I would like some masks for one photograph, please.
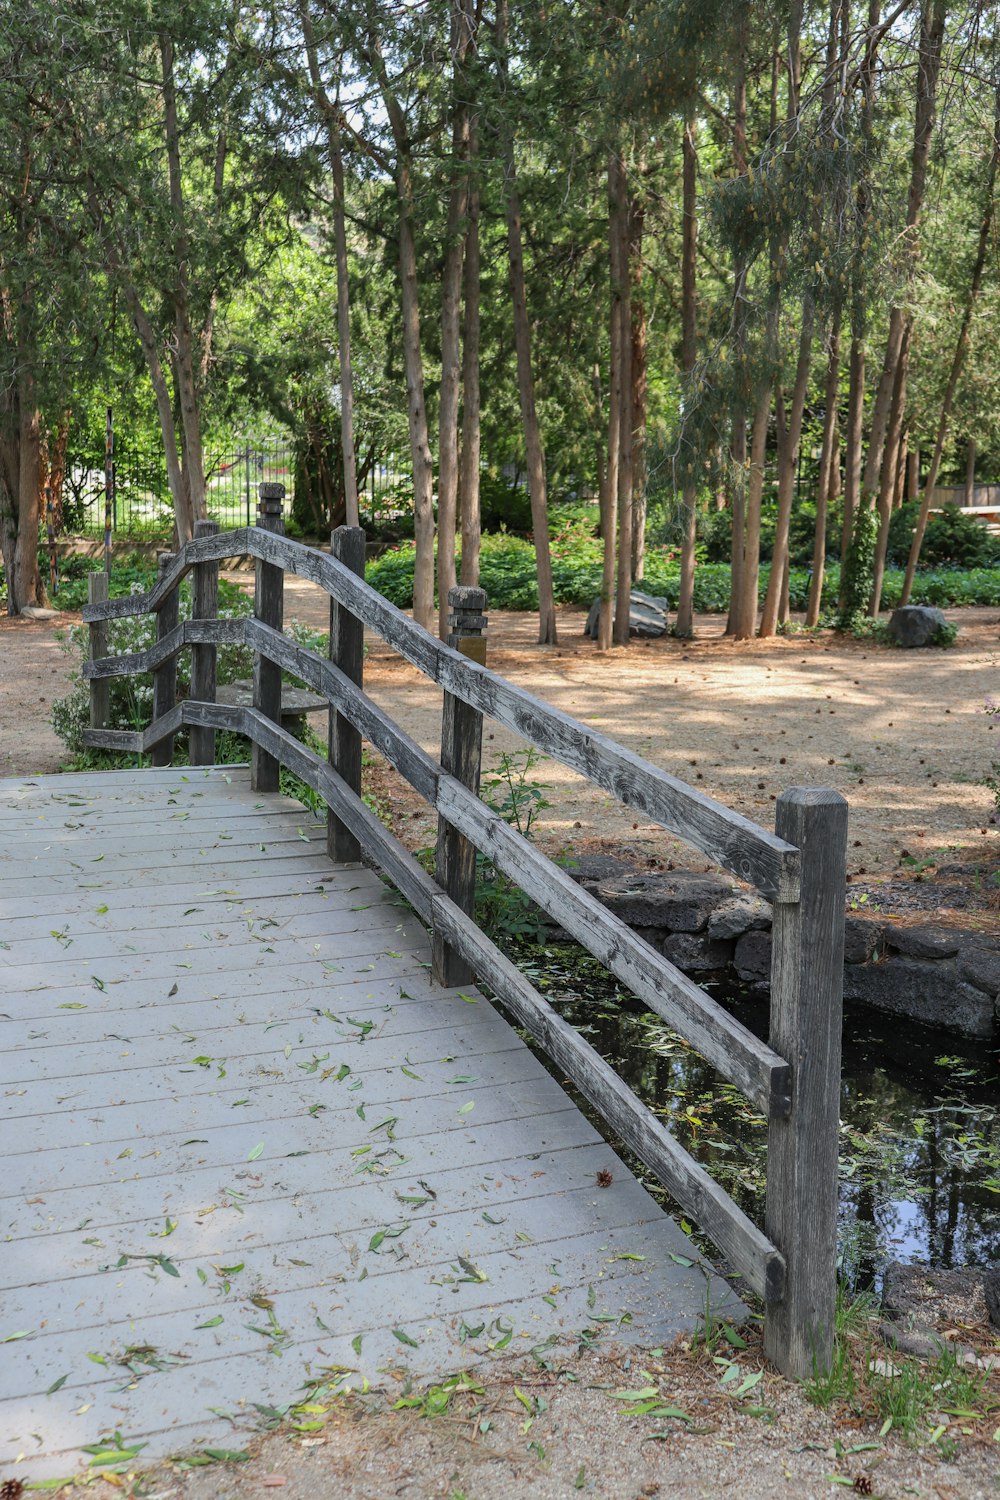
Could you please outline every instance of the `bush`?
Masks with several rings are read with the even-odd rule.
[[[922,567],[952,566],[965,569],[988,567],[1000,557],[1000,542],[979,522],[955,505],[947,505],[943,510],[930,516],[921,548],[920,559]],[[886,560],[905,569],[920,508],[920,501],[908,502],[893,514],[890,524]]]

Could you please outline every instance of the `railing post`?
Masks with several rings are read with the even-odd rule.
[[[90,728],[101,729],[109,727],[110,709],[110,678],[95,678],[90,680]],[[89,624],[89,653],[91,661],[102,659],[108,655],[108,625],[106,620],[98,620]],[[108,575],[103,571],[99,573],[92,572],[88,576],[88,604],[104,603],[108,597]]]
[[[177,659],[174,655],[153,672],[153,704],[152,717],[154,722],[175,707],[176,696]],[[157,641],[161,640],[177,627],[179,615],[179,593],[176,587],[168,594],[157,614]],[[151,752],[151,762],[153,766],[168,766],[172,764],[174,739],[172,734],[153,746]],[[176,554],[161,551],[158,555],[158,579],[163,577],[175,561]]]
[[[441,763],[444,770],[478,793],[481,765],[482,713],[446,691],[443,702]],[[476,847],[439,815],[436,851],[436,878],[449,897],[469,915],[474,913],[476,860]],[[482,665],[486,662],[486,592],[479,587],[457,586],[448,590],[451,628],[448,644]],[[434,932],[432,939],[432,976],[438,983],[450,987],[471,982],[472,968]]]
[[[257,559],[255,570],[255,615],[258,620],[278,631],[283,629],[283,568]],[[281,668],[257,652],[254,659],[254,707],[280,727],[281,715]],[[274,482],[262,482],[258,488],[258,527],[280,535],[284,532],[282,513],[285,485]],[[255,744],[252,748],[251,773],[252,789],[261,792],[273,792],[279,789],[280,766],[276,758]]]
[[[216,702],[217,668],[217,647],[213,644],[193,644],[191,654],[190,698],[195,701],[211,703]],[[192,618],[200,620],[216,620],[218,612],[218,593],[219,561],[214,560],[196,564],[193,571]],[[189,752],[191,765],[213,765],[215,758],[215,729],[192,724],[189,730]],[[194,537],[217,535],[220,529],[217,522],[208,519],[195,521]]]
[[[330,660],[353,682],[361,686],[363,673],[363,623],[348,608],[331,597],[329,651]],[[328,734],[328,759],[334,770],[357,796],[361,795],[362,736],[348,718],[330,707]],[[365,555],[365,533],[363,528],[343,526],[331,532],[331,552],[334,558],[360,577],[364,577]],[[327,811],[327,839],[330,858],[336,862],[350,863],[361,860],[361,850],[357,839],[331,809]]]
[[[849,805],[837,792],[821,788],[792,788],[779,795],[776,807],[776,834],[800,850],[801,880],[799,901],[774,904],[771,985],[771,1046],[792,1065],[791,1113],[769,1122],[765,1231],[786,1260],[786,1279],[783,1299],[766,1307],[764,1343],[766,1356],[788,1377],[801,1378],[828,1371],[832,1361],[836,1290],[836,1253],[847,822]]]

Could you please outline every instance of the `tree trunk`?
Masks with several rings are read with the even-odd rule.
[[[472,175],[469,186],[468,219],[465,254],[463,376],[462,447],[461,461],[462,531],[461,583],[478,587],[480,570],[481,521],[480,496],[481,432],[480,351],[480,326],[481,266],[479,230],[480,218],[480,192],[478,178]],[[474,169],[478,154],[478,133],[474,119],[470,126],[470,159]],[[544,551],[548,553],[547,517]],[[551,595],[551,568],[548,588]]]
[[[461,83],[464,59],[469,42],[462,0],[452,0],[451,45],[453,64],[453,110],[451,172],[441,296],[441,378],[439,412],[439,435],[437,545],[438,620],[441,640],[450,633],[448,593],[457,581],[455,551],[459,473],[459,406],[461,371],[460,312],[468,194],[469,105],[458,97],[466,92]]]
[[[976,439],[970,437],[967,442],[966,467],[963,502],[964,507],[974,506],[975,501],[975,469],[977,453]]]
[[[603,547],[601,596],[597,642],[599,650],[607,650],[612,646],[615,605],[617,544],[618,535],[619,473],[622,435],[621,428],[622,406],[622,313],[623,307],[621,253],[621,240],[616,221],[618,211],[617,200],[613,190],[615,168],[613,153],[608,157],[608,238],[610,281],[608,447],[606,471],[607,479],[606,511],[600,518]]]
[[[617,240],[617,253],[612,260],[612,278],[617,277],[617,293],[620,303],[618,315],[618,354],[620,403],[618,473],[618,546],[615,612],[612,637],[614,644],[627,645],[629,641],[633,518],[632,506],[633,462],[632,351],[628,224],[628,192],[624,162],[619,151],[614,150],[609,161],[609,196],[612,208],[609,224],[610,237]]]
[[[814,308],[810,297],[803,304],[798,357],[788,422],[778,421],[778,461],[779,465],[777,522],[771,570],[763,608],[759,634],[763,637],[772,636],[775,632],[779,615],[782,590],[789,563],[788,551],[790,522],[805,403],[810,370]]]
[[[161,31],[160,36],[164,122],[171,210],[174,221],[174,286],[171,293],[174,305],[174,357],[181,418],[183,469],[190,506],[195,520],[206,517],[206,496],[199,405],[195,373],[195,346],[190,314],[189,255],[180,154],[180,134],[177,115],[172,39],[167,31]]]
[[[328,152],[334,191],[334,225],[337,283],[338,329],[341,403],[341,440],[344,478],[345,524],[357,527],[360,523],[356,451],[354,433],[354,398],[350,327],[350,297],[346,223],[345,190],[339,109],[331,102],[322,82],[308,0],[300,0],[299,10],[313,94],[326,125]]]
[[[433,468],[426,411],[420,323],[418,273],[414,230],[414,206],[411,147],[403,110],[389,80],[372,11],[369,7],[368,55],[371,61],[393,137],[396,154],[395,179],[399,219],[398,234],[404,364],[407,392],[407,409],[414,492],[414,529],[415,551],[413,602],[413,618],[427,630],[434,628],[434,541]]]
[[[920,470],[921,454],[919,448],[912,448],[907,455],[906,494],[906,502],[913,502],[919,498],[920,484]]]
[[[523,240],[513,133],[509,119],[504,115],[500,127],[504,174],[509,267],[517,362],[518,389],[525,444],[539,599],[539,644],[557,644],[557,635],[549,540],[545,460],[536,408],[531,347],[531,332],[528,318],[523,253]],[[509,90],[507,48],[508,0],[497,0],[495,33],[500,81],[504,94]]]
[[[902,343],[900,348],[884,452],[878,499],[879,526],[874,559],[874,576],[869,608],[870,618],[877,619],[880,607],[889,532],[896,489],[897,467],[900,457],[908,378],[909,354],[913,323],[907,318],[905,323]]]
[[[745,540],[740,603],[740,613],[731,632],[736,639],[749,639],[754,636],[757,620],[760,549],[761,510],[765,468],[767,431],[770,412],[770,386],[765,386],[759,393],[755,410],[751,438],[749,474],[747,487]]]
[[[735,635],[743,613],[747,470],[747,425],[745,403],[738,396],[734,403],[730,449],[731,459],[731,577],[730,602],[725,635]],[[738,177],[745,173],[747,164],[746,126],[747,106],[746,65],[746,24],[744,20],[739,33],[740,44],[733,99],[733,170]],[[734,261],[734,341],[737,351],[742,354],[743,336],[746,320],[745,296],[747,268],[745,259],[737,256]]]
[[[697,165],[696,124],[690,116],[685,125],[682,150],[682,247],[681,270],[682,292],[682,364],[686,380],[691,381],[697,355],[697,236],[698,230],[696,188]],[[687,638],[693,636],[693,601],[695,564],[697,487],[698,475],[695,465],[693,448],[689,447],[684,464],[683,481],[684,532],[682,542],[680,588],[674,630],[675,636]]]
[[[642,255],[646,208],[645,189],[630,193],[628,232],[631,316],[631,363],[633,424],[632,487],[632,575],[637,582],[643,580],[645,565],[645,539],[647,512],[646,428],[648,399],[647,332],[647,319],[642,287],[643,277]],[[640,182],[645,180],[645,162],[640,162],[637,171]]]
[[[834,493],[833,479],[838,421],[837,405],[839,384],[840,316],[838,311],[830,331],[825,392],[825,404],[811,576],[805,623],[808,630],[816,627],[820,618],[825,568],[827,522],[830,502]]]

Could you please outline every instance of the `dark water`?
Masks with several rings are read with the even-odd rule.
[[[1000,1056],[984,1043],[961,1042],[904,1020],[849,1008],[845,1016],[843,1057],[839,1250],[845,1279],[855,1287],[874,1285],[887,1262],[895,1259],[941,1267],[1000,1264]],[[766,1123],[746,1099],[659,1021],[618,990],[607,972],[576,949],[520,950],[518,960],[565,1018],[576,1026],[685,1146],[759,1224],[763,1221],[766,1151]],[[759,1036],[767,1035],[767,1003],[706,985],[727,1008]]]

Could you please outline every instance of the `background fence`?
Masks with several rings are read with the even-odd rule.
[[[296,450],[290,439],[250,436],[219,452],[206,447],[205,462],[208,516],[225,529],[254,524],[258,486],[263,482],[280,482],[286,486],[286,516],[292,513],[295,498]],[[172,523],[172,505],[163,452],[139,450],[130,444],[128,434],[115,435],[113,533],[118,536],[140,538],[169,530]],[[103,467],[71,458],[67,465],[63,507],[65,532],[89,535],[103,535],[105,507],[105,480]],[[371,463],[360,490],[359,501],[363,517],[406,515],[413,509],[410,482],[405,460],[386,455],[384,461]]]

